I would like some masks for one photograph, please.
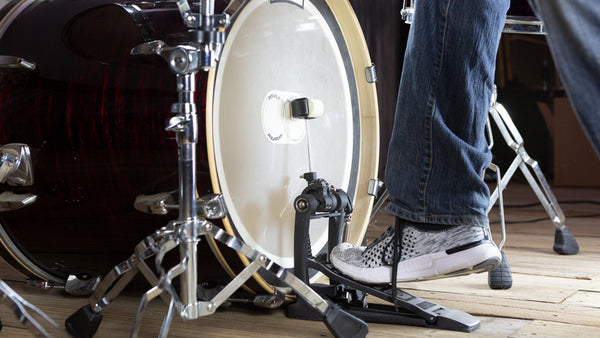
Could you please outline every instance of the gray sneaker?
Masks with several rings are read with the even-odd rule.
[[[342,273],[358,281],[369,284],[378,284],[389,283],[394,280],[401,282],[434,279],[482,272],[491,270],[498,266],[501,260],[501,253],[492,240],[487,228],[471,226],[456,226],[439,230],[424,230],[403,220],[390,228],[371,244],[367,247],[357,247],[348,243],[341,243],[334,248],[330,255],[331,263]],[[400,229],[401,238],[395,237],[396,229]],[[392,271],[395,264],[398,271]],[[396,248],[397,255],[393,254]]]

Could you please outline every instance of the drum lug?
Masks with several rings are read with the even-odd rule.
[[[131,55],[157,55],[162,56],[163,50],[167,47],[165,42],[161,40],[155,40],[149,42],[143,43],[133,48],[130,52]]]
[[[18,69],[31,71],[36,69],[36,64],[23,58],[19,57],[3,55],[0,55],[0,68]]]
[[[376,70],[376,68],[374,64],[373,63],[370,67],[366,67],[365,70],[366,78],[368,83],[376,83],[378,80]]]
[[[11,143],[0,147],[0,183],[8,182],[10,185],[25,186],[29,186],[33,184],[33,173],[29,148],[26,144],[18,143]]]
[[[29,205],[36,201],[37,196],[30,193],[20,194],[16,194],[10,191],[5,191],[0,194],[0,212],[15,210],[20,209]]]
[[[378,179],[371,179],[368,184],[367,193],[372,196],[377,197],[379,193],[379,191],[383,186],[384,185],[383,181],[382,181]]]
[[[201,216],[207,219],[220,219],[226,217],[227,213],[228,212],[222,195],[218,194],[210,194],[200,197],[197,201],[197,207],[199,212]]]

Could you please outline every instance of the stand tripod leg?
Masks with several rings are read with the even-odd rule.
[[[17,316],[20,322],[23,323],[32,325],[39,333],[45,337],[50,337],[51,333],[45,328],[43,323],[50,325],[51,329],[58,329],[59,327],[57,323],[51,318],[34,305],[27,301],[11,288],[10,286],[0,279],[0,292],[2,295],[2,299],[7,298],[13,302],[14,308],[14,312]]]
[[[173,307],[176,302],[179,303],[179,299],[176,292],[172,286],[172,280],[183,273],[186,268],[186,264],[189,260],[189,255],[186,253],[181,263],[174,266],[166,273],[162,267],[162,262],[165,255],[179,244],[176,240],[168,240],[161,246],[159,251],[156,256],[156,264],[157,268],[161,274],[161,278],[155,283],[153,283],[154,286],[142,296],[134,322],[132,330],[131,337],[137,337],[145,309],[148,303],[155,298],[162,295],[164,301],[169,303],[169,310],[164,320],[161,328],[161,332],[168,332],[173,314]],[[170,298],[168,298],[164,293],[165,290]]]
[[[497,186],[494,192],[497,193],[498,199],[502,238],[498,247],[501,251],[502,257],[501,261],[498,267],[488,272],[488,284],[491,289],[508,289],[512,287],[512,275],[510,267],[503,249],[506,238],[505,217],[504,211],[502,177],[499,166],[490,163],[490,169],[496,172],[497,182]],[[488,208],[488,215],[493,205],[493,201]]]
[[[555,235],[554,251],[560,254],[575,254],[579,252],[579,248],[575,238],[564,223],[565,218],[556,198],[552,192],[548,183],[537,162],[528,155],[524,148],[524,141],[506,109],[500,103],[493,103],[490,107],[489,112],[505,140],[508,146],[514,150],[517,156],[503,179],[502,186],[496,189],[503,189],[518,166],[549,216],[556,228]],[[496,192],[493,193],[492,200],[496,197]]]
[[[123,290],[128,285],[138,272],[141,272],[151,285],[156,285],[158,279],[146,264],[144,260],[154,255],[158,251],[164,236],[170,232],[164,228],[162,231],[148,237],[136,246],[135,253],[126,260],[116,266],[105,276],[92,295],[89,300],[89,304],[84,306],[70,316],[65,321],[65,326],[70,335],[77,337],[92,337],[97,330],[102,320],[102,316],[101,311],[111,303]]]
[[[253,261],[246,267],[238,277],[240,280],[233,284],[231,284],[214,297],[220,301],[225,299],[221,293],[231,293],[241,286],[241,280],[246,280],[250,278],[253,273],[262,267],[290,286],[296,293],[300,297],[316,310],[323,315],[323,320],[331,332],[337,337],[365,337],[368,331],[368,327],[365,322],[350,314],[344,311],[337,304],[331,304],[326,301],[316,292],[298,278],[288,271],[270,260],[264,255],[253,249],[238,239],[231,236],[219,228],[210,225],[204,229],[208,234],[215,239],[233,249],[243,254]]]

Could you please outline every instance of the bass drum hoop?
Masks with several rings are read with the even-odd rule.
[[[49,282],[50,285],[65,285],[67,278],[67,276],[47,268],[42,264],[36,262],[34,257],[26,255],[24,250],[21,249],[17,242],[13,241],[12,236],[8,234],[4,226],[0,225],[0,250],[4,254],[0,255],[0,259],[5,261],[15,271],[27,277],[35,276],[36,277],[43,281]]]
[[[359,156],[358,165],[356,191],[353,202],[354,209],[350,225],[350,230],[347,241],[356,245],[362,244],[370,218],[374,197],[368,194],[370,181],[377,178],[379,158],[379,129],[378,106],[375,81],[368,82],[366,72],[373,67],[364,36],[357,18],[348,1],[321,0],[330,9],[339,26],[351,60],[355,82],[351,84],[356,86],[360,116]],[[213,68],[208,75],[206,98],[206,129],[208,160],[211,179],[214,193],[218,194],[222,193],[216,166],[213,124],[215,82],[218,70]],[[230,277],[235,278],[236,274],[224,257],[221,251],[212,239],[208,241],[216,257]],[[253,277],[260,286],[268,292],[273,293],[274,289],[259,273],[255,273]],[[233,223],[228,215],[223,221],[226,232],[234,236],[238,236]],[[238,253],[239,258],[245,266],[251,264],[246,256]],[[249,292],[258,292],[258,290],[250,290],[246,287]],[[244,6],[238,8],[235,10],[243,10]],[[317,276],[312,279],[320,278]]]
[[[15,271],[27,277],[35,276],[54,285],[64,285],[67,277],[50,269],[45,268],[45,265],[37,263],[34,257],[27,255],[26,253],[7,231],[9,231],[0,223],[0,250],[2,253],[0,260],[4,261]],[[24,11],[34,4],[36,0],[23,0],[14,3],[6,15],[0,19],[0,38],[2,38],[5,32],[16,18]],[[6,3],[0,6],[0,9],[11,4]]]

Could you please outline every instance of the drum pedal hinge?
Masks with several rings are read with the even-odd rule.
[[[371,83],[375,83],[378,81],[375,64],[373,64],[369,67],[365,68],[365,71],[367,82]]]

